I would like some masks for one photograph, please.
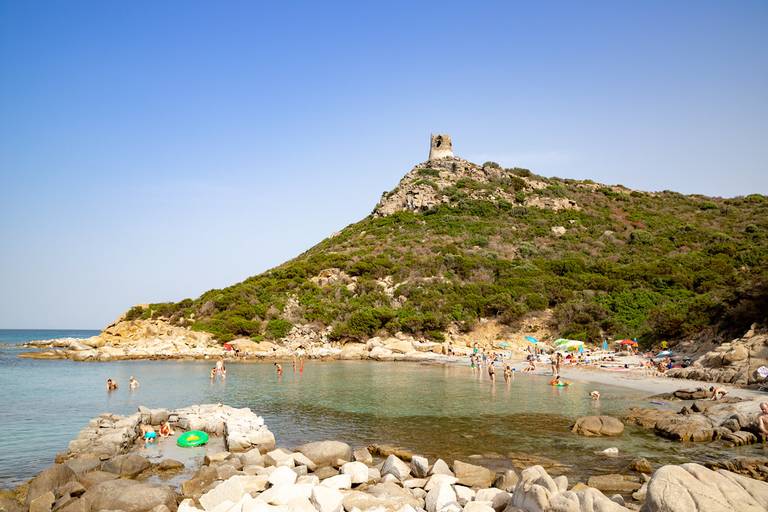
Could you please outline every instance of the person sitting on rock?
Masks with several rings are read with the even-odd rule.
[[[711,398],[712,401],[718,400],[724,397],[727,393],[725,389],[713,386],[711,386],[708,390],[712,393]]]
[[[768,439],[768,402],[763,402],[759,405],[761,412],[757,418],[758,427],[764,439]]]
[[[169,422],[165,421],[166,422],[163,422],[160,428],[159,433],[161,437],[168,437],[173,435],[173,430]]]

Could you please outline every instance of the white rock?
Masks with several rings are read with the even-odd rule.
[[[320,481],[318,477],[315,475],[305,475],[298,477],[298,478],[296,482],[298,484],[302,484],[319,485]]]
[[[229,500],[223,500],[208,512],[227,512],[231,509],[236,507],[234,503]]]
[[[403,487],[408,488],[423,488],[427,482],[427,478],[412,478],[404,481],[403,483]]]
[[[434,474],[430,477],[425,486],[424,489],[429,492],[434,488],[445,483],[449,485],[456,484],[458,480],[455,476],[439,473],[441,474]]]
[[[292,467],[295,465],[294,462],[293,454],[284,450],[280,449],[276,449],[269,452],[265,455],[264,460],[267,465],[276,466],[283,466]]]
[[[397,512],[418,512],[409,504],[403,504],[399,509],[398,507]]]
[[[317,465],[310,459],[300,452],[293,452],[292,456],[295,465],[302,465],[306,466],[308,470],[313,471],[317,470]]]
[[[317,512],[317,509],[312,504],[308,498],[301,496],[293,499],[287,504],[290,512]]]
[[[442,474],[451,476],[455,476],[454,475],[447,463],[441,459],[437,459],[430,470],[428,475]]]
[[[188,498],[185,499],[178,505],[177,512],[201,512],[201,510],[194,506],[194,500]]]
[[[610,447],[599,452],[600,453],[609,456],[616,456],[620,453],[619,452],[618,448],[614,447]]]
[[[397,477],[392,474],[387,474],[382,477],[380,481],[384,483],[388,482],[398,484],[400,481]]]
[[[486,489],[481,489],[477,491],[475,496],[475,500],[480,501],[487,501],[492,502],[495,496],[500,493],[503,493],[504,491],[494,488],[488,488]]]
[[[492,507],[490,502],[480,501],[474,501],[467,503],[464,507],[464,512],[496,512]]]
[[[451,502],[442,507],[439,512],[462,512],[462,507],[456,502]]]
[[[468,487],[460,485],[454,485],[454,490],[457,496],[457,502],[463,506],[470,502],[474,500],[476,495],[475,491]]]
[[[417,478],[423,478],[427,476],[429,470],[429,466],[428,459],[421,456],[416,455],[412,457],[411,464],[411,473]]]
[[[204,494],[198,500],[203,507],[207,512],[211,512],[223,502],[230,501],[229,507],[237,503],[245,492],[241,478],[231,477]]]
[[[263,501],[256,499],[251,502],[244,504],[241,512],[289,512],[289,508],[286,506],[274,506],[267,503]]]
[[[328,487],[334,489],[350,489],[352,484],[352,480],[350,474],[340,474],[327,478],[321,482],[320,486]]]
[[[560,492],[564,492],[567,490],[568,486],[568,481],[567,476],[563,475],[559,475],[561,476],[558,476],[553,479],[558,488]]]
[[[382,477],[388,474],[391,474],[399,480],[406,480],[410,473],[410,466],[393,454],[387,457],[381,468]]]
[[[270,488],[259,495],[256,499],[274,505],[287,505],[293,499],[299,497],[310,498],[314,486],[307,484],[282,484]]]
[[[348,462],[341,466],[341,473],[350,476],[352,484],[359,484],[367,482],[369,477],[368,468],[363,462]]]
[[[274,486],[282,485],[287,484],[294,484],[297,479],[297,474],[290,468],[285,466],[281,466],[276,468],[268,477],[268,482]]]
[[[369,467],[368,470],[368,481],[377,481],[381,479],[381,474],[379,469],[375,467]]]
[[[342,512],[343,509],[342,504],[344,496],[339,490],[321,486],[313,487],[311,499],[312,503],[319,512]]]
[[[427,512],[439,512],[447,505],[452,502],[457,502],[457,497],[456,493],[451,485],[446,483],[441,484],[436,486],[427,493],[426,500],[426,508]]]

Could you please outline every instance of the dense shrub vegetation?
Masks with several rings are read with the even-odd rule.
[[[383,218],[368,217],[281,266],[227,288],[208,291],[195,300],[130,309],[128,318],[164,318],[215,334],[222,341],[243,336],[256,339],[284,337],[295,324],[313,323],[320,327],[330,326],[335,339],[363,339],[375,334],[401,331],[440,340],[449,324],[468,331],[480,317],[495,317],[512,325],[528,312],[552,308],[555,327],[562,336],[583,339],[624,336],[649,340],[680,338],[707,331],[725,336],[742,333],[753,321],[765,321],[768,298],[768,197],[757,195],[728,199],[684,195],[668,191],[650,194],[570,180],[546,179],[546,188],[524,189],[529,170],[511,168],[508,179],[488,184],[464,179],[445,192],[452,201],[425,213],[402,212]],[[557,211],[520,205],[530,194],[574,200],[582,209]],[[473,190],[501,188],[516,198],[514,202],[471,199]],[[330,268],[341,269],[347,277],[321,287],[309,279]],[[420,170],[424,183],[432,186],[436,171]],[[554,236],[551,227],[566,227],[565,235]],[[288,302],[295,299],[299,306],[286,308]]]

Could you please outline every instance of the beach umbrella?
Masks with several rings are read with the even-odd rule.
[[[531,343],[533,344],[537,344],[539,341],[535,338],[531,336],[525,336],[525,339]]]
[[[618,344],[627,346],[630,345],[635,345],[639,344],[635,341],[630,339],[624,339],[626,340],[621,340]]]
[[[606,351],[610,350],[609,349],[609,345],[607,340],[604,340],[602,345],[602,349]]]

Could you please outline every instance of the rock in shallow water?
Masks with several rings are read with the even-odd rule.
[[[616,418],[610,416],[602,415],[600,416],[588,416],[578,418],[572,428],[572,432],[589,437],[598,436],[618,436],[622,434],[624,429],[623,423]]]

